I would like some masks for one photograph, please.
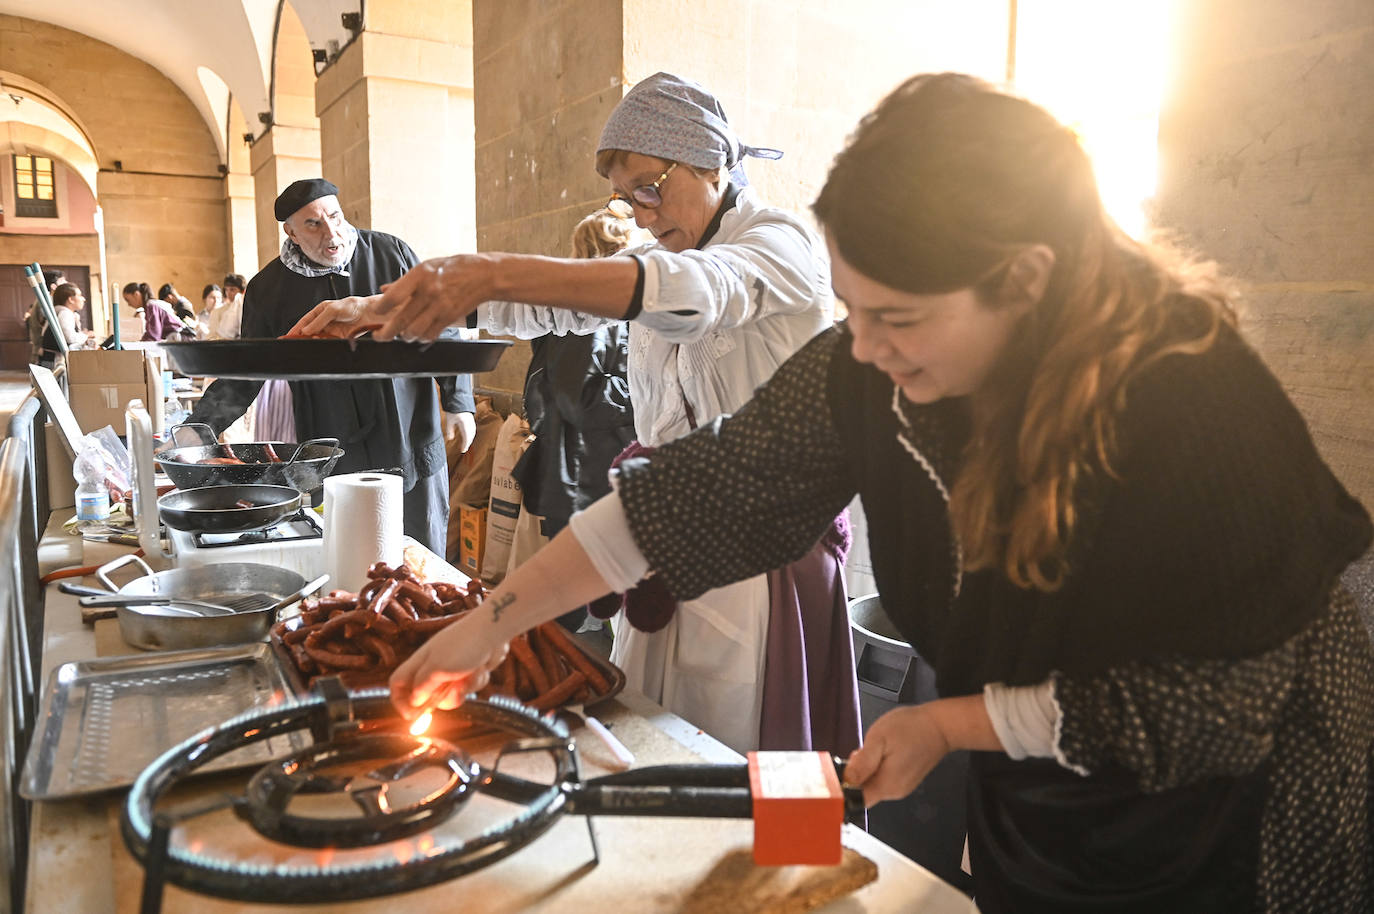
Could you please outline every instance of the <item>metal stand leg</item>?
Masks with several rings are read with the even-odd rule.
[[[585,814],[584,818],[587,828],[593,856],[592,866],[598,866],[600,862],[599,845],[596,834],[593,818],[590,814]],[[582,780],[581,773],[580,759],[575,744],[571,744],[574,770],[579,784]]]
[[[169,838],[172,824],[164,815],[157,815],[150,833],[145,866],[145,875],[140,910],[141,914],[161,914],[164,889],[164,868],[168,851]]]

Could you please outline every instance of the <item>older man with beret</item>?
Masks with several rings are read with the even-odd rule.
[[[437,553],[444,553],[448,516],[448,478],[441,404],[452,424],[470,439],[474,406],[469,375],[435,380],[406,378],[315,381],[293,381],[290,385],[298,441],[318,437],[338,437],[345,453],[336,466],[335,473],[399,467],[405,479],[404,532]],[[274,212],[287,234],[279,256],[249,281],[244,298],[241,335],[244,339],[281,337],[320,301],[377,293],[382,285],[397,280],[420,261],[405,241],[385,233],[354,228],[344,217],[337,196],[337,187],[323,178],[295,181],[277,198]],[[218,433],[242,415],[256,398],[264,382],[219,379],[210,386],[189,420],[207,423]]]

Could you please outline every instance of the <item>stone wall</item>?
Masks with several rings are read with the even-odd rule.
[[[781,148],[787,153],[780,162],[748,161],[749,178],[769,201],[804,212],[817,193],[831,160],[860,117],[903,78],[921,70],[958,69],[1000,80],[1006,60],[1007,8],[1006,0],[970,0],[956,5],[928,0],[817,0],[803,4],[761,0],[587,0],[560,2],[525,0],[473,0],[477,138],[477,248],[561,255],[576,221],[607,199],[608,185],[593,170],[594,149],[604,121],[629,85],[662,69],[691,78],[715,91],[742,138],[751,145]],[[482,384],[505,393],[522,390],[529,350],[519,345]]]
[[[169,281],[195,302],[203,285],[220,281],[227,271],[224,181],[219,176],[200,178],[108,172],[101,170],[98,191],[105,215],[105,233],[108,276],[105,285],[147,282],[155,293],[160,285]],[[140,332],[132,325],[126,307],[120,330],[124,339],[137,340]]]
[[[0,57],[6,69],[46,87],[70,106],[90,137],[100,166],[96,192],[103,209],[107,243],[106,290],[112,282],[145,281],[154,286],[170,281],[184,291],[223,276],[228,266],[225,197],[217,146],[211,132],[189,99],[158,71],[115,47],[68,30],[24,18],[0,15]]]
[[[779,161],[746,160],[749,178],[772,203],[802,212],[808,209],[824,181],[831,161],[861,117],[905,78],[923,71],[958,70],[1000,82],[1005,75],[1008,28],[1007,0],[844,0],[809,0],[800,4],[771,0],[625,0],[624,73],[630,85],[661,69],[694,79],[715,92],[742,140],[752,145],[783,149],[785,156]]]
[[[549,3],[473,0],[476,147],[476,249],[566,255],[571,230],[582,217],[606,200],[607,183],[594,172],[595,143],[605,120],[623,94],[621,0]],[[479,386],[501,392],[521,392],[530,354],[527,343],[517,342],[495,371],[478,379]]]
[[[1206,0],[1188,5],[1173,88],[1161,118],[1159,220],[1245,284],[1247,333],[1303,412],[1325,457],[1355,496],[1374,507],[1374,223],[1373,121],[1369,91],[1374,84],[1374,6],[1366,0],[1319,0],[1299,5],[1279,1]]]
[[[278,256],[285,235],[274,213],[275,198],[293,181],[321,177],[319,121],[314,112],[315,77],[309,41],[292,6],[286,3],[282,8],[276,36],[272,102],[273,124],[251,146],[251,169],[254,180],[258,269]]]
[[[324,176],[339,187],[343,212],[356,226],[393,233],[407,241],[422,258],[474,249],[472,158],[473,127],[472,14],[467,2],[436,4],[418,0],[369,0],[364,31],[320,75],[315,86],[315,108],[321,127],[321,168]]]

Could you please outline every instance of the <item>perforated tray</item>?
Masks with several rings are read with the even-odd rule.
[[[265,642],[246,645],[173,652],[161,652],[67,663],[54,668],[48,680],[20,786],[20,794],[29,799],[53,799],[90,794],[127,786],[162,752],[197,733],[253,708],[291,698],[290,686],[270,647]],[[303,734],[292,734],[245,746],[206,767],[216,771],[261,764],[280,754],[305,747]]]

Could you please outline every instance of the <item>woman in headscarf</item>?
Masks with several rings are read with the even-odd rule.
[[[629,377],[639,446],[653,449],[738,409],[783,361],[833,321],[825,247],[800,218],[767,205],[746,185],[743,157],[777,158],[781,152],[744,145],[730,126],[718,100],[698,84],[661,72],[636,85],[613,110],[597,145],[596,170],[609,180],[614,196],[656,240],[615,257],[581,260],[501,253],[460,255],[423,262],[380,296],[324,303],[299,323],[293,333],[348,332],[348,326],[385,325],[374,335],[430,339],[476,310],[478,327],[527,339],[547,333],[586,333],[616,321],[629,320]],[[648,578],[626,596],[626,625],[617,626],[612,659],[626,672],[629,684],[737,750],[807,748],[844,752],[859,743],[857,692],[841,569],[848,524],[843,516],[806,556],[785,568],[680,601],[658,579]]]

